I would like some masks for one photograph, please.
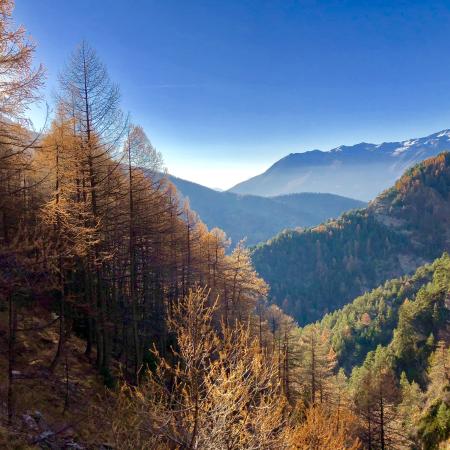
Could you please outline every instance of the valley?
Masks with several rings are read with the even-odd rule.
[[[252,246],[265,241],[287,228],[309,227],[320,224],[328,219],[337,217],[343,212],[365,206],[364,202],[331,194],[306,193],[292,194],[274,197],[235,194],[231,192],[219,192],[197,184],[169,175],[169,179],[176,187],[182,199],[187,200],[190,206],[210,229],[217,227],[223,230],[231,240],[231,246],[234,248],[238,242],[244,239],[247,246]]]
[[[268,242],[255,247],[252,257],[256,270],[269,283],[273,300],[301,323],[319,320],[322,315],[342,306],[352,299],[388,279],[410,273],[425,262],[430,262],[444,251],[450,249],[449,231],[450,227],[450,153],[443,153],[411,168],[396,182],[395,186],[387,190],[369,204],[367,208],[344,214],[340,218],[303,231],[285,231]]]
[[[291,2],[139,2],[128,5],[113,1],[61,3],[0,1],[0,449],[19,450],[449,450],[450,444],[450,133],[447,129],[421,138],[378,144],[361,144],[289,154],[260,174],[224,191],[209,189],[201,183],[223,187],[240,173],[254,174],[254,164],[277,158],[278,150],[317,140],[317,146],[366,131],[372,137],[445,126],[445,46],[436,46],[447,29],[448,11],[407,4]],[[425,52],[427,64],[404,67],[408,52],[384,56],[394,44],[409,47],[414,58]],[[36,42],[15,19],[20,18],[41,36]],[[411,7],[421,20],[411,27]],[[169,175],[171,170],[197,182]]]

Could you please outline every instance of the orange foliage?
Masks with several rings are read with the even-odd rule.
[[[362,448],[358,439],[354,437],[354,432],[356,425],[356,417],[348,410],[329,410],[329,406],[323,405],[316,405],[307,409],[305,420],[294,429],[291,438],[292,449],[305,450],[328,450],[349,449],[354,450]]]

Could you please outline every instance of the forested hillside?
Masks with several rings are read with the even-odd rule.
[[[445,296],[449,288],[448,278],[450,274],[450,258],[446,252],[442,257],[437,259],[431,264],[422,266],[412,275],[387,281],[382,285],[358,297],[344,307],[325,316],[320,322],[320,327],[330,331],[332,345],[338,359],[339,365],[349,371],[354,367],[362,364],[367,353],[374,350],[380,345],[387,346],[395,337],[395,341],[406,340],[399,334],[405,330],[405,319],[416,324],[408,323],[409,332],[416,335],[407,337],[420,347],[432,333],[434,335],[433,346],[439,338],[447,342],[450,338],[449,305]],[[440,292],[438,296],[427,295],[427,300],[422,303],[414,300],[424,298],[425,293],[430,291],[431,287]],[[415,350],[415,363],[408,362],[411,370],[419,361],[419,351]],[[410,314],[410,318],[404,319],[408,309],[423,312]]]
[[[337,217],[345,211],[366,206],[364,202],[331,194],[304,193],[273,197],[262,197],[250,195],[241,195],[228,192],[219,192],[197,184],[169,175],[169,179],[177,188],[183,198],[188,199],[191,208],[209,228],[219,228],[225,231],[233,248],[241,240],[246,238],[246,245],[251,246],[268,239],[287,228],[308,227],[319,224],[331,218]]]
[[[289,328],[289,322],[278,319],[275,328],[283,339],[289,361],[285,375],[287,393],[292,397],[299,395],[306,388],[310,396],[320,398],[320,402],[325,403],[330,389],[338,389],[340,393],[339,401],[351,404],[353,412],[357,418],[357,432],[363,448],[372,449],[390,448],[395,449],[422,448],[429,449],[446,448],[450,433],[450,257],[446,253],[431,264],[420,267],[413,276],[389,281],[353,301],[340,310],[324,317],[322,321],[308,325],[301,329]],[[306,385],[298,382],[306,373],[313,382]],[[337,373],[336,378],[331,382],[330,373]]]
[[[410,273],[423,263],[434,259],[445,250],[450,248],[450,153],[444,153],[420,163],[408,171],[398,180],[395,186],[382,194],[365,209],[347,213],[337,219],[307,230],[284,232],[253,250],[252,259],[259,274],[269,283],[273,300],[301,323],[317,320],[324,314],[342,306],[358,295],[376,286],[385,280]]]
[[[130,123],[121,109],[119,90],[93,48],[83,41],[71,55],[59,77],[58,101],[48,129],[30,134],[24,113],[36,98],[43,81],[43,71],[31,65],[35,47],[26,37],[25,29],[12,26],[12,1],[0,1],[0,62],[4,81],[0,85],[0,322],[0,445],[12,448],[164,449],[303,448],[311,441],[331,447],[358,447],[356,420],[349,404],[332,406],[331,399],[339,396],[339,389],[328,389],[329,406],[325,407],[312,392],[306,373],[302,377],[305,386],[292,396],[287,377],[289,362],[286,352],[291,331],[296,332],[292,320],[277,309],[266,304],[267,284],[253,271],[249,251],[239,245],[228,255],[226,234],[217,229],[210,231],[180,199],[172,183],[160,179],[161,159],[140,126]],[[331,369],[326,373],[330,382],[336,378]]]
[[[47,128],[32,133],[26,113],[39,96],[44,80],[43,68],[33,66],[35,46],[23,27],[16,27],[12,21],[13,1],[0,0],[0,287],[0,447],[8,449],[95,450],[232,450],[442,449],[449,444],[449,362],[450,260],[447,254],[408,277],[388,282],[317,323],[301,328],[284,310],[268,301],[269,287],[253,267],[250,250],[239,244],[229,253],[227,236],[220,228],[209,229],[181,198],[174,185],[161,175],[163,160],[141,126],[131,123],[122,110],[119,90],[95,50],[84,40],[77,46],[60,72],[55,106]],[[254,256],[272,252],[280,257],[262,267],[274,269],[273,293],[292,287],[292,294],[302,291],[299,317],[305,322],[390,273],[406,272],[448,245],[449,154],[443,154],[409,171],[394,187],[363,210],[351,212],[334,221],[307,231],[286,233],[255,251]],[[289,207],[292,197],[278,199],[280,207]],[[297,255],[303,255],[302,266],[294,263]],[[295,305],[287,299],[282,308]]]
[[[340,366],[344,366],[351,375],[349,382],[354,396],[356,409],[362,417],[365,429],[363,441],[368,448],[371,444],[378,448],[380,432],[383,426],[383,436],[392,448],[408,448],[411,442],[420,443],[425,448],[437,448],[437,443],[450,437],[450,354],[449,350],[450,336],[450,257],[446,253],[431,264],[419,268],[413,276],[390,281],[357,299],[342,309],[327,316],[320,322],[319,327],[330,336],[330,341]],[[371,390],[378,390],[378,398],[384,402],[383,411],[374,399]],[[304,332],[312,328],[317,325],[308,325]]]
[[[367,353],[376,349],[377,345],[386,345],[392,340],[394,331],[398,324],[399,310],[403,303],[408,299],[414,298],[422,287],[431,281],[436,274],[449,270],[450,259],[446,254],[431,264],[421,266],[412,276],[406,276],[387,281],[375,289],[365,293],[340,309],[326,315],[320,322],[321,326],[331,331],[331,341],[340,365],[349,371],[355,366],[362,363]]]

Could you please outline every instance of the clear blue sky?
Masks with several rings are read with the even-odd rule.
[[[124,109],[130,112],[135,122],[143,125],[155,146],[162,152],[170,173],[213,187],[225,188],[262,171],[285,154],[316,148],[328,149],[341,144],[395,140],[421,136],[450,126],[450,1],[416,0],[342,0],[324,1],[302,0],[121,0],[18,0],[15,13],[16,21],[24,24],[38,44],[37,60],[45,64],[48,76],[46,92],[49,97],[56,84],[56,77],[68,55],[81,39],[89,41],[107,65],[112,78],[120,84]]]

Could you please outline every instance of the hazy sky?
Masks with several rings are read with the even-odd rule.
[[[429,134],[450,126],[450,1],[354,0],[319,1],[307,0],[120,0],[17,0],[15,20],[24,24],[38,45],[37,60],[47,67],[46,94],[49,100],[56,86],[56,78],[69,54],[81,39],[87,39],[108,67],[112,79],[121,85],[123,108],[131,113],[134,122],[143,125],[155,146],[162,152],[170,172],[175,175],[213,187],[228,188],[237,182],[259,173],[285,154],[316,148],[326,149],[343,144],[405,139]],[[34,118],[39,116],[39,111],[33,111]]]

